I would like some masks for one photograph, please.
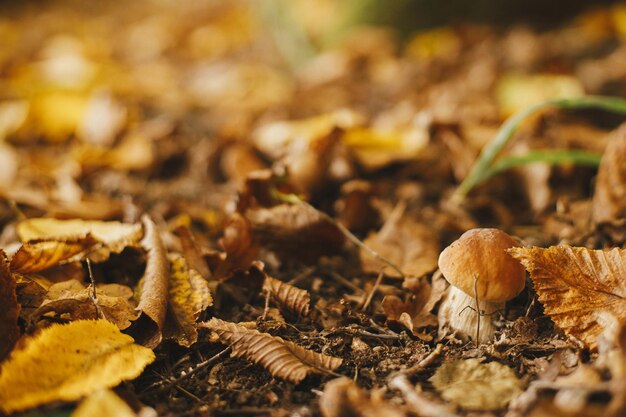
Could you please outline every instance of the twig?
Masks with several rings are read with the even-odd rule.
[[[341,284],[353,290],[354,292],[359,293],[364,293],[365,291],[354,284],[342,276],[338,273],[334,271],[329,271],[330,276]]]
[[[459,417],[456,413],[451,412],[446,406],[436,403],[428,399],[421,394],[421,391],[416,390],[414,386],[410,383],[405,374],[398,374],[389,382],[388,386],[401,392],[407,404],[413,413],[422,417]]]
[[[370,304],[382,280],[384,276],[383,272],[381,271],[378,276],[372,289],[368,295],[362,307],[362,311],[366,311]]]
[[[106,318],[100,309],[97,297],[96,289],[96,285],[92,270],[90,258],[86,258],[86,263],[90,280],[90,284],[88,290],[89,295],[92,302],[94,306],[97,318]]]
[[[474,295],[475,299],[477,316],[476,337],[475,344],[477,349],[479,346],[480,324],[481,320],[481,314],[479,302],[477,286],[478,280],[478,275],[474,273]]]
[[[420,372],[434,362],[441,354],[443,350],[443,344],[437,344],[434,350],[429,353],[428,355],[415,365],[400,372],[405,375],[410,376],[414,375]]]

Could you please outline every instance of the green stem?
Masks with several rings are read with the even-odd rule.
[[[540,151],[533,151],[520,155],[514,155],[508,156],[499,160],[490,167],[483,175],[480,179],[483,181],[499,173],[514,167],[524,165],[535,163],[546,163],[550,165],[558,165],[568,163],[595,167],[599,166],[602,155],[585,151],[573,150],[542,150]]]
[[[547,108],[575,109],[592,108],[596,108],[615,113],[626,114],[626,100],[615,97],[593,96],[588,97],[565,99],[553,99],[538,103],[514,115],[507,120],[493,139],[488,145],[484,147],[480,155],[467,176],[458,187],[453,198],[458,201],[463,199],[474,187],[489,177],[485,175],[490,169],[495,159],[502,150],[508,143],[521,123],[528,117]]]

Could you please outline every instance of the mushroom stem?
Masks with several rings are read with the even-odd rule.
[[[493,340],[496,328],[493,323],[495,313],[504,309],[505,302],[490,302],[478,300],[478,307],[480,316],[476,310],[476,305],[477,301],[475,297],[466,293],[454,286],[450,286],[448,294],[446,298],[440,306],[439,312],[440,334],[442,334],[445,327],[448,327],[455,332],[461,338],[466,341],[469,339],[476,340],[477,329],[479,329],[478,343],[488,343]]]

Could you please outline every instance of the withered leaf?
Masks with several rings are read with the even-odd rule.
[[[434,386],[441,394],[444,399],[454,402],[468,410],[496,410],[504,407],[514,398],[521,393],[521,383],[511,368],[496,362],[483,363],[478,359],[468,359],[447,363],[441,366],[430,379]]]
[[[37,241],[65,241],[85,238],[89,235],[103,246],[99,250],[90,252],[90,258],[96,262],[106,260],[111,252],[118,253],[128,246],[135,246],[142,236],[142,229],[140,224],[126,224],[117,222],[75,220],[61,220],[50,218],[36,218],[22,221],[17,226],[17,234],[22,242]]]
[[[626,167],[623,162],[626,155],[626,125],[623,125],[613,133],[607,145],[602,157],[595,184],[595,189],[592,202],[592,219],[595,224],[609,222],[613,222],[626,218]]]
[[[231,357],[244,357],[263,366],[274,376],[295,383],[299,383],[311,372],[324,372],[333,371],[341,365],[342,359],[322,354],[306,349],[291,342],[286,341],[279,337],[246,328],[237,324],[214,318],[199,325],[211,330],[218,335],[220,341],[232,347]]]
[[[264,246],[274,251],[284,259],[295,258],[307,263],[315,262],[320,256],[336,254],[342,250],[345,238],[337,226],[317,211],[305,205],[299,204],[282,204],[269,208],[263,208],[251,209],[246,212],[246,216],[251,225],[252,236]]]
[[[190,268],[195,270],[203,277],[208,280],[211,276],[211,272],[206,262],[203,257],[204,252],[196,241],[189,227],[185,225],[179,225],[174,231],[179,238],[181,243],[183,256]]]
[[[381,306],[388,322],[396,322],[400,323],[410,330],[414,336],[426,341],[432,340],[431,336],[419,330],[429,326],[436,326],[438,323],[437,317],[430,312],[431,307],[429,302],[432,292],[430,284],[423,278],[420,284],[414,293],[410,295],[406,301],[395,295],[386,295],[382,301]]]
[[[259,261],[253,261],[249,268],[245,269],[239,269],[234,271],[224,280],[219,284],[216,300],[216,305],[219,309],[232,300],[237,303],[242,304],[248,303],[253,297],[257,296],[262,289],[266,274],[264,270],[265,265]]]
[[[382,397],[368,394],[351,380],[345,377],[341,377],[328,382],[325,386],[323,393],[319,400],[320,410],[324,417],[344,417],[348,416],[363,417],[377,417],[381,416],[390,417],[404,417],[406,414],[401,407],[395,406],[385,402]]]
[[[153,221],[146,214],[141,218],[144,229],[144,236],[141,241],[141,245],[147,253],[146,267],[143,275],[135,291],[138,302],[137,308],[141,313],[140,317],[135,321],[129,330],[130,334],[142,345],[152,348],[156,347],[162,340],[162,330],[167,308],[169,280],[170,275],[169,264],[164,246],[157,228]]]
[[[81,254],[85,254],[88,249],[94,246],[97,242],[89,234],[85,237],[68,241],[54,241],[28,242],[23,244],[11,259],[10,266],[12,271],[20,273],[30,273],[42,271],[63,263],[72,261],[77,259]]]
[[[611,250],[593,250],[586,248],[561,245],[548,248],[510,248],[509,253],[521,262],[529,272],[540,301],[544,306],[545,313],[551,317],[557,325],[567,333],[581,340],[593,349],[596,345],[596,337],[603,331],[601,312],[610,312],[620,320],[626,317],[626,250],[615,248]]]
[[[234,213],[228,220],[224,228],[224,236],[219,240],[227,256],[216,267],[214,274],[215,278],[222,278],[229,275],[234,270],[248,268],[252,262],[256,259],[258,253],[259,247],[258,243],[254,241],[251,234],[250,225],[247,219],[238,213]]]
[[[189,267],[185,259],[179,255],[171,255],[169,259],[170,263],[169,298],[168,312],[163,332],[166,338],[175,340],[179,345],[188,347],[197,341],[198,334],[195,325],[200,313],[213,304],[207,281],[196,271]]]
[[[98,284],[96,290],[97,309],[91,297],[92,289],[75,280],[69,280],[54,284],[50,287],[42,304],[31,314],[31,322],[52,312],[56,315],[71,320],[103,318],[113,323],[122,330],[127,329],[139,314],[133,301],[133,291],[128,287],[117,284]],[[97,317],[99,312],[102,317]]]
[[[80,320],[63,325],[55,324],[43,330],[27,342],[23,349],[15,350],[0,370],[0,410],[6,413],[24,410],[55,401],[73,401],[102,388],[112,387],[125,380],[136,378],[155,357],[151,350],[134,343],[132,337],[121,333],[115,325],[105,320]]]
[[[379,232],[370,234],[363,242],[368,246],[395,264],[407,275],[419,277],[436,269],[440,250],[439,235],[434,229],[408,216],[404,216],[402,206],[397,207],[387,220]],[[381,261],[372,257],[370,253],[360,250],[360,257],[363,270],[370,273],[379,273],[382,269],[389,277],[400,277],[399,273]]]
[[[0,250],[0,333],[3,337],[0,337],[0,361],[9,353],[20,336],[20,330],[18,326],[18,318],[20,310],[20,306],[17,301],[16,294],[16,282],[10,271],[7,259],[4,251]]]
[[[297,315],[303,317],[308,315],[310,306],[310,296],[308,291],[301,289],[277,279],[267,276],[266,276],[263,287],[280,306]]]

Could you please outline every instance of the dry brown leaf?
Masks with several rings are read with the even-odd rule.
[[[134,343],[132,337],[122,334],[115,325],[105,320],[80,320],[63,325],[55,324],[43,330],[35,336],[29,339],[23,349],[15,350],[0,370],[0,410],[8,414],[56,401],[73,401],[102,388],[113,387],[123,381],[136,378],[155,357],[151,350]]]
[[[179,255],[170,255],[169,301],[168,312],[163,331],[165,338],[175,340],[179,345],[188,347],[197,341],[198,336],[195,324],[201,312],[210,306],[213,301],[209,290],[208,283],[198,272],[188,266],[185,258]]]
[[[511,248],[508,252],[522,263],[529,272],[540,301],[544,306],[545,313],[551,317],[557,325],[567,333],[581,340],[593,349],[596,345],[596,338],[603,330],[602,312],[610,312],[620,320],[626,317],[626,250],[615,248],[611,250],[591,250],[587,248],[561,245],[548,248]]]
[[[23,244],[11,259],[10,266],[12,271],[20,273],[30,273],[42,271],[63,263],[74,261],[97,243],[89,234],[85,237],[72,241],[54,241],[28,242]]]
[[[303,317],[308,315],[310,307],[310,297],[309,292],[269,276],[266,276],[263,286],[263,289],[271,295],[271,296],[280,306],[297,315]]]
[[[75,280],[69,280],[54,284],[49,287],[46,297],[39,308],[34,311],[31,316],[31,321],[36,321],[39,317],[53,313],[57,316],[72,320],[103,318],[113,323],[122,330],[128,328],[132,321],[136,320],[139,314],[133,301],[133,291],[128,287],[117,284],[98,284],[96,290],[97,308],[91,297],[92,289]]]
[[[248,268],[252,262],[256,259],[259,248],[258,243],[254,241],[251,234],[250,225],[247,219],[238,213],[234,213],[228,220],[224,230],[224,234],[220,241],[226,255],[225,259],[219,263],[214,273],[215,278],[223,278],[235,270]]]
[[[90,252],[90,259],[96,262],[105,261],[111,252],[118,253],[128,246],[135,246],[143,234],[140,224],[126,224],[118,222],[114,222],[75,220],[59,220],[51,218],[36,218],[22,221],[17,226],[17,234],[22,242],[39,241],[68,241],[85,238],[89,235],[102,244],[101,248]]]
[[[20,336],[20,330],[18,326],[18,318],[20,310],[20,306],[17,301],[16,292],[16,282],[9,269],[9,265],[4,251],[0,250],[0,336],[0,362],[9,353]]]
[[[248,210],[245,214],[251,225],[252,235],[262,245],[274,251],[283,259],[295,258],[307,263],[314,263],[320,256],[337,254],[342,250],[345,238],[337,226],[315,210],[307,206],[299,204],[283,204],[269,208],[261,208]]]
[[[142,345],[152,348],[156,347],[162,340],[162,330],[167,308],[169,279],[170,275],[169,264],[164,246],[156,226],[148,216],[144,215],[142,219],[144,234],[141,245],[147,253],[145,272],[136,289],[138,301],[137,309],[141,312],[140,316],[133,324],[129,330],[130,334]]]
[[[196,270],[203,278],[207,280],[211,278],[211,272],[206,262],[203,257],[204,252],[194,237],[189,227],[185,225],[179,225],[174,231],[179,238],[181,243],[183,256],[189,265],[190,268]]]
[[[592,202],[592,219],[595,224],[615,222],[626,217],[626,166],[623,162],[626,157],[626,125],[623,125],[611,135],[612,137],[609,141],[603,154],[595,184],[595,190]]]
[[[426,333],[419,331],[429,326],[437,326],[438,322],[437,317],[424,308],[429,296],[430,290],[424,296],[419,294],[410,296],[404,303],[401,298],[393,295],[388,295],[383,298],[381,305],[388,322],[397,322],[403,325],[412,332],[413,335],[425,341],[429,341],[433,338]]]
[[[386,402],[380,396],[370,395],[365,391],[357,386],[353,381],[345,377],[341,377],[328,382],[325,386],[323,393],[319,400],[320,411],[324,417],[378,417],[382,416],[389,417],[404,417],[406,414],[402,407],[392,405]]]
[[[382,228],[376,233],[370,234],[364,242],[368,246],[395,264],[407,275],[420,277],[436,269],[440,248],[439,234],[434,229],[409,217],[403,215],[404,210],[401,204],[394,211],[387,220]],[[370,253],[361,250],[360,255],[363,271],[371,273],[379,273],[382,269],[389,277],[400,277],[399,273],[381,261],[372,257]]]
[[[227,278],[220,283],[216,298],[216,306],[218,309],[227,305],[230,306],[239,304],[243,305],[251,301],[253,297],[256,297],[262,289],[263,284],[265,280],[266,274],[264,270],[265,265],[259,261],[253,261],[249,268],[236,270],[230,274]]]
[[[216,318],[200,324],[200,326],[210,329],[217,334],[221,342],[229,345],[232,349],[231,357],[244,357],[263,366],[274,376],[295,383],[299,383],[311,372],[327,372],[335,370],[342,364],[342,359],[318,353],[304,348],[275,336],[255,330],[251,330],[237,324],[224,321]]]

